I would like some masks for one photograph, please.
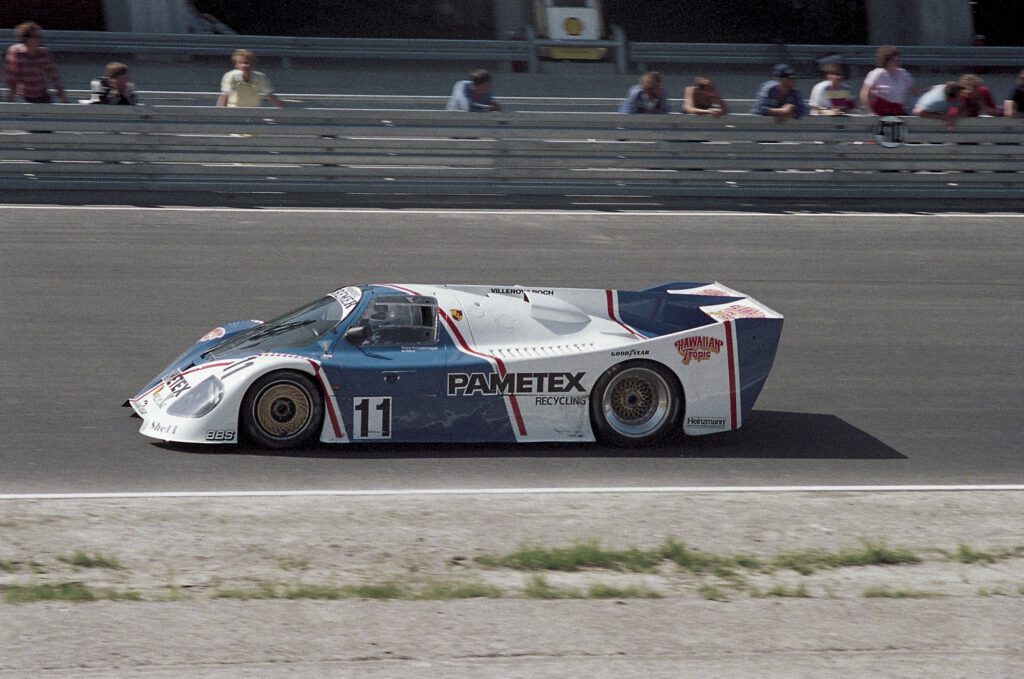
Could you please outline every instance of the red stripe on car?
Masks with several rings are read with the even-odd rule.
[[[737,429],[737,409],[738,395],[736,387],[736,371],[734,345],[734,323],[727,320],[724,324],[725,328],[728,362],[730,403],[731,429]]]
[[[611,290],[606,290],[607,311],[609,318],[617,323],[636,337],[642,339],[647,339],[647,337],[638,332],[620,320],[616,312],[615,305],[615,292]]]
[[[312,360],[307,359],[314,370],[314,374],[319,381],[324,392],[326,408],[332,427],[337,438],[344,438],[344,433],[341,428],[338,417],[338,413],[335,412],[333,400],[331,396],[332,392],[329,385],[326,381],[318,363]]]
[[[500,358],[477,351],[470,346],[457,327],[454,322],[444,310],[438,307],[439,314],[446,326],[463,350],[471,354],[493,361],[502,377],[506,374],[505,365]],[[508,396],[519,433],[523,436],[527,435],[526,427],[517,398],[513,393]],[[411,290],[395,284],[387,284],[387,286],[415,295],[420,295],[417,291]]]

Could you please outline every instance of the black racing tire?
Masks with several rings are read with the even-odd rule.
[[[649,361],[630,361],[613,366],[600,377],[592,392],[590,402],[591,419],[597,438],[604,443],[621,447],[649,445],[661,441],[677,429],[683,407],[682,390],[675,376],[665,366]]]
[[[290,371],[277,371],[265,375],[256,380],[243,398],[240,414],[244,431],[252,441],[263,447],[278,449],[298,447],[309,441],[322,427],[324,415],[324,402],[320,390],[310,377],[300,372]]]

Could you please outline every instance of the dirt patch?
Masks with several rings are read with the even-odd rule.
[[[1024,589],[1024,492],[683,494],[355,496],[4,501],[0,505],[0,588],[46,596],[71,582],[85,588],[95,600],[78,604],[66,599],[0,604],[4,619],[0,674],[154,676],[199,673],[209,676],[267,676],[352,673],[361,676],[678,676],[680,666],[720,676],[799,675],[817,668],[848,676],[1008,676],[1024,674],[1020,647]],[[729,564],[690,570],[667,558],[646,569],[525,570],[481,565],[480,557],[511,554],[525,545],[561,548],[594,542],[603,550],[655,550],[670,542]],[[861,550],[873,544],[915,555],[912,562],[889,565],[836,566],[806,557]],[[803,556],[811,568],[785,566],[779,555]],[[556,598],[536,599],[538,581]]]

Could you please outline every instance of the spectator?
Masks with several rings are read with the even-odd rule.
[[[648,71],[641,76],[639,84],[632,86],[618,108],[619,113],[634,114],[664,114],[670,111],[669,101],[664,89],[661,74],[657,71]]]
[[[997,107],[993,96],[989,88],[984,85],[981,77],[974,74],[965,74],[959,79],[958,83],[961,89],[958,102],[961,117],[977,117],[981,115],[994,116],[1001,115],[1001,111]]]
[[[941,120],[949,130],[955,129],[957,119],[961,114],[958,104],[958,98],[961,93],[961,87],[957,81],[950,81],[942,85],[933,86],[920,97],[913,108],[913,114],[920,117]]]
[[[876,68],[867,74],[860,92],[860,99],[865,108],[881,116],[898,115],[906,115],[907,111],[904,102],[908,94],[920,95],[921,89],[915,88],[913,78],[906,70],[900,67],[900,50],[893,46],[882,46],[876,52]]]
[[[493,99],[492,93],[493,83],[492,75],[485,69],[475,69],[469,73],[469,79],[457,81],[453,87],[446,109],[450,111],[481,112],[500,111],[501,107],[499,103]]]
[[[269,80],[265,74],[254,70],[255,56],[252,51],[245,49],[238,49],[232,53],[232,62],[235,69],[224,74],[221,84],[221,93],[217,101],[217,106],[240,107],[261,107],[264,95],[275,107],[283,108],[285,103],[274,94]]]
[[[796,72],[792,67],[783,63],[775,65],[772,70],[773,79],[763,83],[758,91],[752,113],[758,115],[773,116],[779,124],[790,119],[797,119],[808,114],[808,108],[800,92],[796,87]]]
[[[821,115],[843,115],[855,111],[857,106],[854,96],[847,85],[843,80],[844,71],[841,65],[837,63],[828,63],[823,70],[825,79],[815,85],[811,92],[809,103],[812,114]]]
[[[685,88],[682,109],[683,113],[718,116],[724,115],[728,113],[727,105],[718,92],[712,79],[707,77],[697,77],[692,85]]]
[[[128,68],[125,64],[118,62],[109,62],[105,68],[103,77],[93,81],[92,103],[111,105],[133,105],[137,103],[137,98],[130,81]]]
[[[49,82],[63,103],[69,102],[54,60],[50,51],[42,45],[42,28],[34,22],[25,22],[16,26],[14,34],[19,43],[10,46],[6,54],[6,81],[9,89],[7,99],[14,102],[19,95],[27,103],[51,103],[52,99],[46,82]]]
[[[1024,68],[1018,73],[1016,85],[1010,89],[1003,103],[1004,109],[1004,115],[1008,117],[1024,117]]]

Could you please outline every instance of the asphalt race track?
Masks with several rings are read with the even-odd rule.
[[[782,485],[1007,484],[1024,482],[1022,431],[1024,392],[1024,215],[746,214],[668,212],[151,209],[0,207],[0,381],[0,493],[307,490]],[[685,440],[648,451],[624,451],[596,445],[316,447],[285,456],[238,447],[165,446],[140,435],[122,402],[200,335],[225,320],[269,317],[347,283],[434,281],[633,288],[681,278],[719,280],[753,295],[787,316],[777,363],[752,417],[738,433]]]

